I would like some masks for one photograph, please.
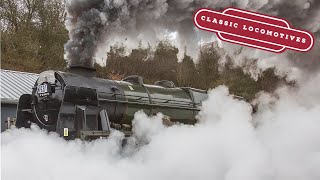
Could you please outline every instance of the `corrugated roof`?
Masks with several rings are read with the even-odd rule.
[[[38,74],[25,72],[6,70],[1,69],[0,77],[1,95],[1,101],[4,102],[9,102],[14,103],[18,102],[19,97],[23,94],[31,94],[32,92],[32,88],[34,85],[38,77]]]

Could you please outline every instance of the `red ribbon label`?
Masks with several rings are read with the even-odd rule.
[[[208,9],[201,9],[196,12],[194,16],[194,24],[200,29],[215,32],[220,39],[225,41],[256,48],[278,53],[284,52],[286,48],[304,52],[308,51],[313,47],[314,41],[312,34],[306,31],[297,29],[291,28],[288,22],[282,19],[277,18],[257,13],[234,8],[226,8],[223,12],[219,12]]]

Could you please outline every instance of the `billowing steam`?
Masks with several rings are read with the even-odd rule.
[[[2,133],[2,178],[8,180],[26,180],[77,179],[81,180],[94,179],[132,180],[151,179],[167,179],[186,180],[190,179],[237,180],[241,179],[250,180],[318,180],[320,176],[320,119],[319,88],[315,91],[312,81],[303,88],[299,90],[292,90],[285,88],[279,89],[276,96],[268,94],[261,94],[259,101],[260,110],[252,117],[251,112],[251,107],[248,103],[234,99],[229,95],[226,87],[222,86],[211,91],[209,98],[204,104],[199,117],[200,122],[196,126],[184,125],[175,125],[168,128],[162,125],[160,114],[154,117],[148,117],[142,112],[138,112],[135,116],[134,124],[135,138],[131,139],[125,148],[121,148],[122,133],[114,132],[109,139],[100,139],[92,142],[66,141],[54,134],[48,134],[34,126],[31,130],[21,129],[13,129]],[[314,81],[320,82],[319,74]]]
[[[193,13],[200,8],[210,8],[218,10],[231,6],[264,13],[287,19],[296,28],[301,28],[311,31],[317,37],[319,37],[320,1],[314,0],[279,0],[275,1],[269,0],[256,1],[246,0],[237,1],[233,0],[194,1],[194,0],[181,1],[157,0],[152,1],[146,0],[70,0],[66,2],[67,21],[66,26],[69,31],[70,40],[65,45],[65,57],[70,65],[78,65],[93,66],[94,59],[106,58],[106,54],[109,50],[110,46],[117,42],[123,43],[129,48],[136,48],[140,42],[144,45],[150,44],[154,45],[160,40],[168,37],[171,42],[180,49],[178,56],[182,57],[186,46],[186,53],[191,56],[196,60],[198,56],[199,48],[201,43],[209,42],[217,39],[215,34],[196,29],[193,23]],[[243,52],[241,56],[241,60],[236,60],[236,65],[243,65],[242,56],[249,56],[248,58],[264,57],[267,59],[273,58],[275,54],[249,48],[244,48]],[[238,50],[240,46],[222,43],[224,48],[228,50],[231,55]],[[269,60],[265,60],[266,64],[260,63],[257,69],[262,69],[274,66],[273,60],[270,64]],[[309,60],[307,64],[302,63],[298,60],[297,66],[303,64],[314,68],[314,64],[320,64],[318,60]],[[319,47],[319,40],[317,40],[315,47]],[[318,53],[319,51],[315,50],[309,54]]]

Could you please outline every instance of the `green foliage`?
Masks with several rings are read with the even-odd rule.
[[[177,71],[177,76],[178,86],[183,86],[190,87],[194,86],[195,83],[196,85],[198,74],[198,72],[195,66],[193,59],[185,54],[183,60],[182,58],[182,62],[178,64]]]
[[[214,83],[219,79],[218,65],[218,61],[220,57],[218,50],[220,50],[213,44],[215,43],[211,43],[211,44],[204,46],[200,49],[200,55],[197,66],[199,71],[199,75],[201,79],[201,82],[200,87],[203,89],[214,87]]]
[[[63,56],[63,44],[67,41],[68,37],[67,31],[64,26],[65,15],[62,1],[42,0],[25,0],[21,1],[15,0],[3,0],[1,3],[0,15],[2,20],[1,39],[1,50],[2,68],[24,71],[35,72],[40,72],[46,69],[50,69],[61,70],[65,68],[65,62]]]

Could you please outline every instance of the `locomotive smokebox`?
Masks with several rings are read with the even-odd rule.
[[[95,77],[96,75],[96,69],[91,67],[86,67],[82,65],[71,65],[68,67],[68,71],[71,73],[80,75],[90,77]]]

